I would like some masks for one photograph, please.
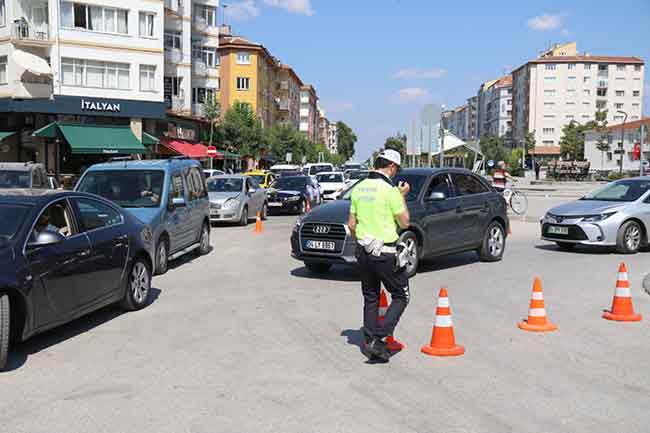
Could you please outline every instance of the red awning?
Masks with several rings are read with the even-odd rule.
[[[207,146],[200,143],[193,143],[183,140],[177,139],[167,140],[169,139],[164,139],[159,143],[173,153],[197,159],[203,159],[207,158]]]

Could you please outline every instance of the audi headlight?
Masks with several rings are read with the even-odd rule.
[[[287,201],[298,201],[302,198],[299,196],[292,196],[287,198]]]
[[[239,199],[235,198],[231,198],[231,199],[226,200],[223,205],[223,208],[226,209],[231,209],[236,208],[239,204]]]
[[[617,213],[618,212],[610,212],[606,213],[603,213],[598,215],[594,215],[584,216],[582,219],[583,222],[599,222],[604,220],[608,218]]]

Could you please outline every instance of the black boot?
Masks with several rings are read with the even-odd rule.
[[[380,338],[374,336],[367,345],[367,350],[370,355],[372,355],[370,359],[372,361],[388,362],[390,359],[390,354],[386,347],[384,341]]]

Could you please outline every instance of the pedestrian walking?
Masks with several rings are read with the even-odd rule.
[[[362,181],[353,189],[348,225],[357,242],[356,253],[361,276],[363,300],[363,328],[365,353],[372,360],[388,362],[390,355],[385,345],[384,338],[392,334],[409,301],[409,283],[405,268],[406,264],[404,246],[398,244],[398,228],[408,229],[410,217],[404,198],[410,192],[410,186],[405,181],[395,186],[392,180],[400,170],[401,162],[400,153],[389,148],[380,152],[374,163],[375,170],[370,172],[368,178]],[[378,322],[381,283],[391,295],[391,303],[385,315],[382,324]]]
[[[538,159],[533,159],[534,163],[534,167],[535,175],[536,180],[539,180],[541,165],[540,167],[540,163]]]

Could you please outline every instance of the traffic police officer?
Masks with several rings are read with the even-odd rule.
[[[404,199],[411,187],[403,181],[396,187],[391,180],[400,171],[401,157],[398,151],[387,149],[380,152],[375,161],[375,170],[371,172],[367,179],[362,181],[353,189],[348,224],[350,230],[357,241],[356,255],[361,275],[364,304],[363,314],[365,347],[370,358],[387,362],[390,356],[383,340],[386,336],[391,335],[409,301],[409,293],[408,278],[399,253],[398,238],[398,226],[403,229],[408,228],[410,216]],[[381,282],[391,295],[392,301],[385,315],[383,324],[378,323],[379,303]]]

